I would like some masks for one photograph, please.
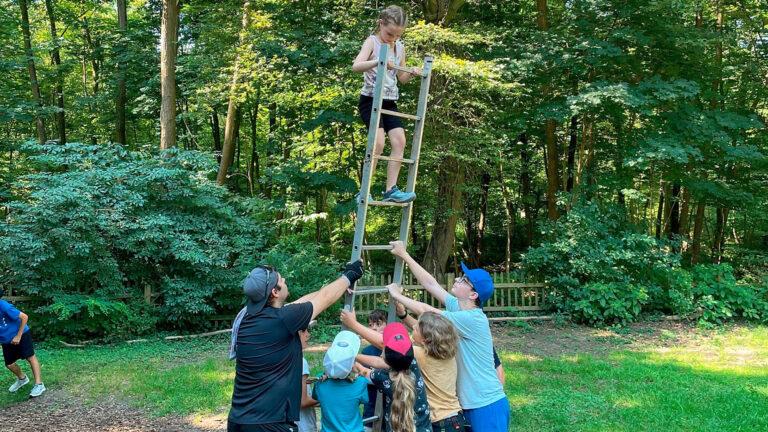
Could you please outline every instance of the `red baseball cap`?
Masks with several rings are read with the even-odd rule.
[[[387,325],[383,330],[384,352],[384,358],[387,364],[395,370],[407,370],[410,366],[413,360],[413,349],[411,341],[406,328],[402,323],[396,322]]]

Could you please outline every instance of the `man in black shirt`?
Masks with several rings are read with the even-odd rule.
[[[275,269],[267,266],[260,266],[252,270],[244,282],[244,292],[248,299],[246,313],[240,322],[235,324],[236,375],[231,408],[228,420],[228,432],[295,432],[300,410],[302,367],[302,350],[298,331],[307,329],[309,322],[334,303],[363,275],[362,261],[347,264],[341,277],[317,291],[309,294],[290,304],[285,304],[289,291],[286,282]]]

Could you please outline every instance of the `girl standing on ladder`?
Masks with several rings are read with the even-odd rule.
[[[400,38],[407,24],[405,12],[400,7],[392,5],[381,11],[373,33],[364,42],[359,53],[355,59],[352,67],[354,71],[363,73],[364,82],[359,101],[359,109],[360,117],[367,128],[369,127],[373,102],[373,94],[377,76],[376,68],[379,60],[375,57],[384,43],[389,44],[387,64],[388,68],[383,86],[383,95],[382,109],[397,111],[396,101],[399,99],[398,80],[403,84],[422,73],[421,68],[415,68],[408,72],[399,72],[393,69],[393,66],[405,67],[406,58],[404,45]],[[382,153],[385,143],[385,135],[389,136],[392,149],[390,157],[402,160],[406,141],[404,130],[400,118],[382,114],[374,149],[374,156],[378,156]],[[386,187],[382,201],[403,203],[412,201],[416,198],[415,193],[402,191],[396,186],[401,164],[400,160],[388,160]],[[371,172],[375,172],[377,159],[373,158]],[[368,201],[373,201],[369,194]]]

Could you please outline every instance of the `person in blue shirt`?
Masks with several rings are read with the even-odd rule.
[[[0,337],[5,365],[16,377],[16,382],[10,386],[9,391],[13,394],[31,381],[16,363],[19,360],[23,359],[28,362],[32,370],[35,383],[30,393],[30,397],[39,397],[46,389],[41,378],[40,365],[34,351],[34,343],[27,323],[28,315],[20,311],[10,303],[2,299],[4,291],[0,288]]]
[[[466,419],[474,432],[505,432],[509,429],[510,415],[510,407],[494,363],[493,344],[489,321],[482,309],[483,303],[493,296],[494,286],[490,273],[482,269],[469,269],[462,263],[461,265],[464,275],[456,279],[449,293],[422,267],[407,253],[403,242],[390,242],[392,248],[391,253],[401,258],[410,269],[421,285],[434,297],[446,306],[446,310],[442,311],[427,304],[416,301],[404,296],[397,289],[389,288],[391,297],[418,315],[427,312],[440,313],[453,324],[459,334],[457,364],[458,368],[457,385],[457,394]]]
[[[363,432],[363,425],[360,405],[368,402],[367,380],[363,377],[353,373],[353,368],[360,345],[360,338],[352,331],[342,330],[336,337],[326,353],[323,363],[324,367],[324,378],[315,384],[312,397],[320,403],[321,411],[321,432]]]

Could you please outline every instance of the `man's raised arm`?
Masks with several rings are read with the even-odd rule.
[[[356,281],[362,277],[363,273],[363,269],[362,260],[352,263],[346,265],[341,277],[322,288],[313,295],[309,299],[313,306],[312,320],[314,319],[321,313],[337,301],[338,301],[347,289],[353,286]]]

